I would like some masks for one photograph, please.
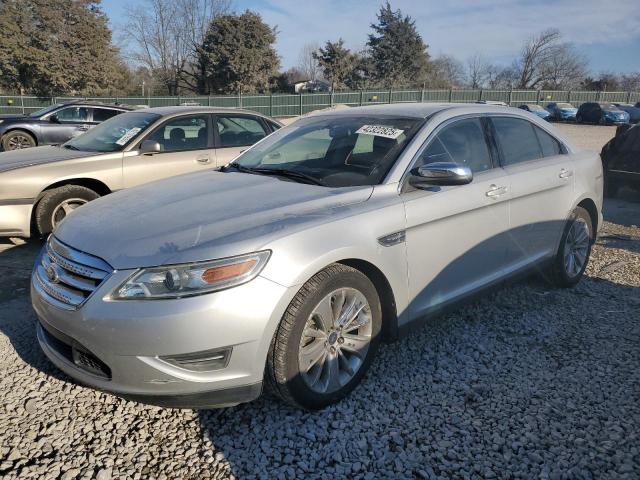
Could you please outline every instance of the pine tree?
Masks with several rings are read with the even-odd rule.
[[[375,33],[369,35],[368,45],[375,70],[375,74],[380,83],[388,87],[396,87],[419,83],[425,78],[429,68],[429,57],[426,45],[417,31],[414,20],[408,16],[404,16],[400,10],[393,11],[388,1],[380,10],[377,16],[379,23],[370,25]]]
[[[352,73],[355,66],[355,57],[350,50],[344,47],[344,41],[340,39],[336,42],[327,41],[324,46],[314,53],[314,57],[318,62],[324,76],[331,83],[331,89],[342,87],[345,81]]]

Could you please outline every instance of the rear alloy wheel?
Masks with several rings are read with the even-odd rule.
[[[319,272],[302,287],[289,306],[273,339],[267,363],[267,379],[274,393],[288,403],[307,409],[317,409],[339,401],[357,385],[368,368],[379,344],[381,321],[381,306],[375,287],[366,276],[356,269],[340,264],[334,264]]]
[[[44,236],[49,233],[68,215],[77,208],[99,197],[99,194],[88,188],[77,185],[67,185],[47,191],[43,196],[36,206],[35,221],[39,233]]]
[[[583,275],[588,263],[591,251],[593,240],[593,227],[590,215],[583,207],[577,207],[567,222],[552,268],[552,283],[559,287],[573,287],[579,282]]]
[[[34,137],[30,134],[24,131],[20,130],[17,130],[9,132],[2,137],[2,146],[4,151],[8,151],[21,149],[28,148],[36,146],[36,142]]]

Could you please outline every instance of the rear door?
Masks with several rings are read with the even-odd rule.
[[[87,131],[91,126],[90,107],[75,105],[63,108],[48,116],[41,125],[42,138],[46,144],[60,144]]]
[[[436,187],[426,190],[410,188],[402,194],[406,215],[406,241],[408,261],[411,316],[415,318],[438,310],[447,304],[499,279],[507,262],[508,236],[508,176],[494,161],[493,149],[487,138],[486,120],[478,117],[451,120],[438,128],[418,154],[411,169],[429,163],[447,161],[467,165],[473,171],[473,181],[468,185]]]
[[[214,130],[216,149],[216,166],[219,167],[226,165],[244,150],[269,134],[271,130],[261,118],[253,115],[237,114],[215,114]]]
[[[158,141],[162,150],[158,153],[141,155],[135,150],[126,153],[123,162],[123,174],[125,188],[163,178],[199,170],[212,169],[215,163],[215,155],[213,149],[213,139],[210,114],[194,114],[173,117],[162,123],[146,136],[139,140],[138,147],[142,141],[147,140]]]
[[[510,226],[510,243],[508,259],[510,268],[514,270],[555,254],[567,218],[573,205],[574,193],[574,167],[570,155],[566,154],[566,148],[550,134],[528,120],[521,118],[496,116],[491,119],[500,154],[501,164],[509,176],[510,190],[509,210]]]

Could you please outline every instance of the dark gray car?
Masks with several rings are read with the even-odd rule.
[[[3,150],[13,150],[37,146],[61,144],[100,123],[123,112],[131,110],[131,107],[120,105],[110,105],[101,103],[83,102],[73,102],[50,106],[27,115],[0,115],[0,144]]]

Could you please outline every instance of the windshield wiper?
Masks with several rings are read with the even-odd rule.
[[[224,168],[234,168],[241,172],[258,174],[269,175],[276,175],[298,180],[302,180],[306,183],[322,186],[326,186],[322,181],[310,175],[300,172],[279,168],[251,167],[245,167],[235,163],[233,163]]]
[[[257,173],[268,175],[277,175],[289,178],[296,180],[303,180],[308,183],[321,186],[326,186],[323,182],[316,178],[310,175],[300,172],[279,168],[274,168],[252,167],[250,170]]]
[[[72,145],[66,144],[62,146],[65,147],[63,148],[79,151],[80,149]]]

